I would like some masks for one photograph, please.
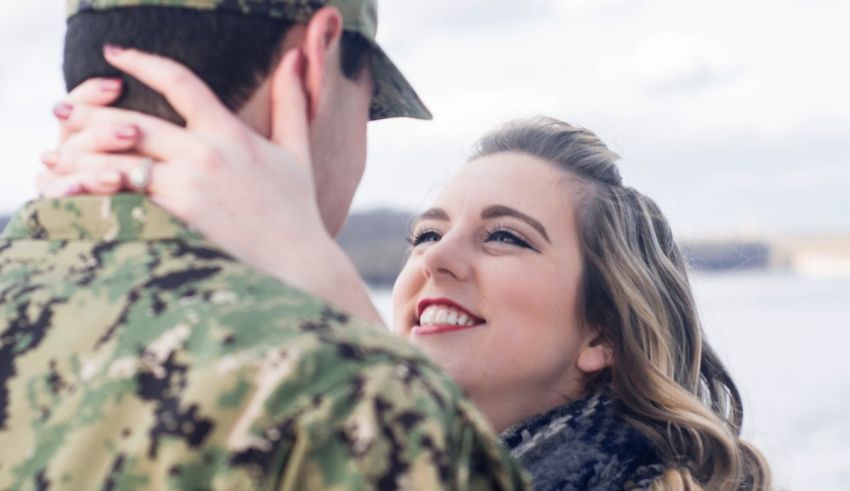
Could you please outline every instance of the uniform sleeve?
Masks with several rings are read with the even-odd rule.
[[[460,397],[458,391],[442,374],[419,365],[378,363],[354,375],[351,379],[325,392],[320,400],[314,400],[294,424],[292,446],[281,473],[277,488],[281,491],[317,489],[340,490],[505,490],[528,489],[522,473],[472,406]]]

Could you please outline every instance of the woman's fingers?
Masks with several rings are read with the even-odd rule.
[[[95,106],[107,106],[117,100],[122,91],[123,85],[123,80],[116,78],[94,78],[85,81],[72,90],[66,97],[65,101],[59,104],[54,107],[54,113],[61,121],[62,115],[67,115],[73,111],[74,104],[87,104]],[[60,144],[64,142],[75,130],[68,127],[60,126]]]
[[[78,177],[65,176],[46,171],[38,175],[36,181],[38,190],[41,196],[46,199],[55,199],[75,194],[79,194],[82,188],[78,181]],[[77,189],[72,191],[72,183]]]
[[[191,70],[176,62],[166,58],[148,54],[132,49],[125,49],[114,46],[108,46],[103,49],[106,60],[115,67],[136,78],[149,87],[164,96],[180,116],[184,118],[190,127],[215,127],[223,121],[232,118],[231,114],[222,104],[212,91]]]
[[[82,103],[99,106],[105,106],[115,102],[121,94],[123,86],[123,81],[119,78],[92,78],[83,82],[69,92],[66,98],[66,102],[71,103]]]
[[[82,152],[94,152],[109,153],[126,152],[134,149],[141,139],[142,134],[138,127],[132,124],[102,124],[89,127],[70,136],[61,146],[59,151],[55,152],[54,161],[45,161],[44,163],[56,172],[67,173],[65,162],[68,156],[72,156]]]
[[[61,156],[55,164],[49,167],[50,172],[59,175],[69,175],[77,173],[91,172],[117,171],[127,176],[131,170],[148,159],[147,157],[132,155],[127,155],[92,153],[87,152],[73,153],[69,152]]]
[[[62,175],[51,172],[43,172],[37,178],[37,187],[42,196],[47,199],[54,199],[81,194],[87,194],[108,195],[117,193],[125,187],[125,178],[119,171],[89,169],[68,175]]]
[[[187,177],[180,173],[179,166],[173,166],[143,157],[128,155],[80,154],[63,163],[65,174],[51,169],[40,174],[37,179],[37,188],[41,195],[50,199],[77,194],[91,194],[108,195],[123,191],[140,192],[152,195],[161,194],[165,188],[176,182],[181,182]],[[140,172],[148,173],[148,181],[145,189],[135,189],[133,179],[134,173]]]
[[[128,150],[163,161],[178,159],[190,160],[202,158],[206,153],[194,135],[179,126],[164,120],[136,112],[111,108],[101,108],[84,105],[76,105],[68,117],[61,121],[62,125],[78,131],[85,129],[91,133],[77,140],[73,152],[85,151],[89,152],[106,151],[98,145],[119,148],[121,152]],[[139,131],[132,145],[125,145],[119,132],[130,131],[131,126]]]
[[[169,122],[149,115],[132,111],[107,107],[99,107],[81,103],[68,104],[66,110],[59,114],[55,114],[62,127],[72,132],[77,132],[94,125],[109,124],[116,125],[124,124],[149,127],[164,126],[176,126]]]
[[[309,135],[308,102],[303,83],[303,67],[305,62],[303,52],[299,47],[289,51],[285,54],[272,78],[272,97],[274,112],[272,116],[272,142],[292,153],[301,164],[309,164],[311,160],[310,152]]]

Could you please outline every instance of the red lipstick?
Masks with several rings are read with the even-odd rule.
[[[420,301],[417,306],[417,314],[416,325],[413,326],[412,333],[422,335],[444,333],[467,329],[483,324],[485,320],[474,314],[464,307],[450,299],[446,298],[425,298]],[[453,323],[436,323],[428,322],[428,325],[421,325],[421,319],[423,314],[427,308],[434,305],[444,306],[468,317],[471,322],[460,325]]]

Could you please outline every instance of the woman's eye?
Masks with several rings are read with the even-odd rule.
[[[431,230],[428,230],[415,234],[407,240],[414,247],[427,242],[435,242],[439,241],[441,237],[438,232]]]
[[[506,230],[497,230],[490,233],[487,238],[487,242],[502,242],[518,246],[524,248],[533,249],[533,247],[526,241],[514,233]]]

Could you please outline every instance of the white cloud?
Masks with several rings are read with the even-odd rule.
[[[714,43],[709,38],[672,31],[654,33],[646,38],[637,48],[632,57],[627,63],[627,69],[650,90],[660,95],[682,89],[689,92],[728,76],[731,68],[728,56]]]

